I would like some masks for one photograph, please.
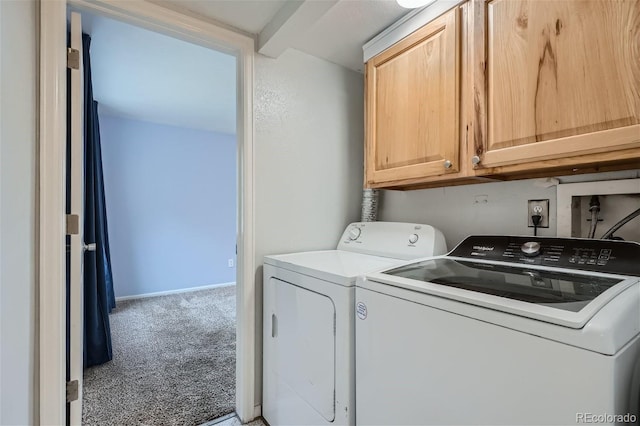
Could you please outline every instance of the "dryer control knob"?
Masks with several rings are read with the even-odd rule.
[[[522,251],[524,255],[533,257],[539,255],[541,250],[541,246],[539,242],[528,242],[524,243],[521,247],[521,251]]]
[[[409,242],[410,244],[414,244],[418,241],[419,237],[418,234],[411,234],[409,237]]]
[[[351,241],[358,239],[361,234],[361,229],[356,227],[353,227],[349,232],[348,236],[349,240],[353,240]]]

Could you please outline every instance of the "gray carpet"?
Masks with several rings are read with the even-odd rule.
[[[117,307],[110,316],[112,334],[113,360],[103,365],[86,369],[84,373],[83,425],[198,425],[233,412],[235,407],[235,285],[181,294],[123,301],[118,302]]]

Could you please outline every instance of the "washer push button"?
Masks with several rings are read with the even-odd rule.
[[[602,249],[600,252],[598,259],[602,261],[606,261],[609,260],[611,252],[611,250],[609,249]]]

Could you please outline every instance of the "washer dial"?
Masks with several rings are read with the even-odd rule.
[[[526,242],[521,246],[521,250],[525,256],[528,256],[533,257],[539,255],[541,250],[541,246],[539,242],[538,242],[532,241],[534,242]]]

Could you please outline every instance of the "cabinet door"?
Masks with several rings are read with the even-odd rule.
[[[475,155],[480,156],[480,167],[490,167],[519,164],[540,160],[552,160],[583,155],[640,147],[640,2],[636,0],[578,0],[566,1],[544,0],[492,0],[478,5],[485,10],[475,14],[476,33],[485,24],[484,38],[475,38],[486,47],[486,75],[479,76],[484,82],[475,83],[476,90],[486,90],[486,133],[475,140]],[[479,65],[484,58],[479,53],[475,70],[483,71]],[[565,164],[580,163],[579,157]],[[477,44],[476,49],[484,47]]]
[[[367,185],[439,175],[459,170],[459,56],[460,45],[458,9],[454,9],[428,24],[369,61],[366,68],[366,139],[366,181]]]

